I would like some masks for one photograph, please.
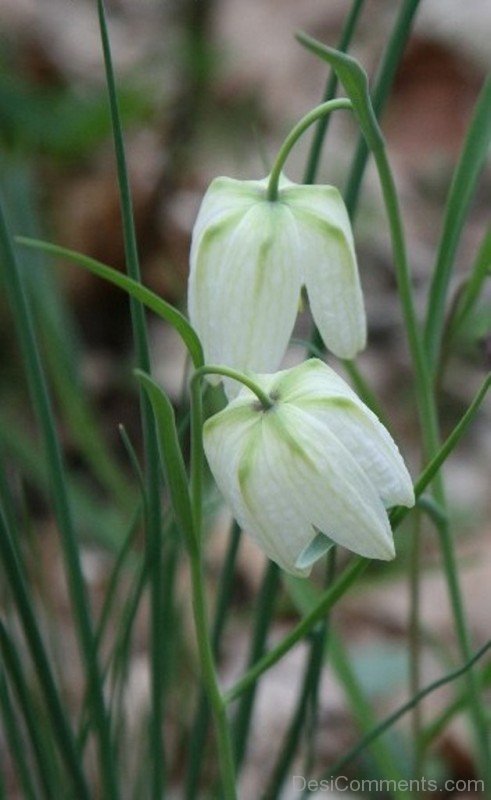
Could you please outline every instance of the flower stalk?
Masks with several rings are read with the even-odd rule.
[[[299,139],[308,128],[319,120],[328,116],[332,111],[339,110],[353,110],[352,102],[346,98],[339,98],[326,101],[313,109],[309,112],[298,122],[285,139],[279,151],[272,168],[269,178],[267,193],[267,199],[271,202],[278,201],[279,184],[281,173],[288,157],[292,149]]]

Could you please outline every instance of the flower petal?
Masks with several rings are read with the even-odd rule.
[[[271,415],[268,419],[278,427],[278,435],[290,440],[290,457],[277,467],[284,474],[291,504],[306,511],[312,524],[334,541],[365,557],[387,560],[393,558],[395,553],[391,529],[385,509],[373,485],[347,449],[323,424],[301,409],[287,404],[281,406],[281,413]]]
[[[204,445],[207,458],[218,486],[233,511],[235,517],[244,530],[255,540],[266,554],[288,572],[298,576],[308,575],[312,566],[297,568],[294,563],[306,547],[315,537],[315,532],[302,512],[289,502],[288,493],[276,469],[278,459],[285,456],[284,446],[269,426],[264,424],[266,414],[253,413],[244,406],[231,409],[238,401],[234,401],[227,409],[209,420],[204,427]]]
[[[289,210],[284,206],[262,201],[253,205],[244,213],[236,212],[205,229],[192,248],[189,288],[189,310],[191,321],[201,339],[207,362],[222,364],[242,370],[253,369],[258,372],[271,372],[277,368],[284,354],[295,321],[301,280],[298,265],[298,241]],[[239,388],[229,383],[229,395],[234,397]]]
[[[193,246],[197,243],[201,235],[209,226],[216,225],[222,220],[237,212],[245,213],[249,207],[265,196],[266,186],[266,181],[245,181],[237,180],[226,177],[217,177],[212,181],[203,198],[200,207],[193,229]]]
[[[386,507],[401,505],[412,507],[415,501],[411,478],[396,444],[386,429],[372,412],[359,401],[340,397],[323,400],[305,399],[296,406],[307,412],[329,429],[342,443],[366,474],[381,498]]]
[[[398,447],[390,434],[374,413],[366,406],[343,379],[327,365],[318,359],[309,359],[293,369],[278,373],[278,380],[274,387],[283,402],[295,405],[313,415],[339,438],[368,476],[387,507],[399,504],[412,507],[415,501],[412,481]]]
[[[296,220],[304,254],[302,266],[312,314],[327,347],[340,358],[352,358],[366,346],[366,320],[350,222],[344,203],[337,189],[327,186],[289,186],[281,190],[280,197],[291,208]]]

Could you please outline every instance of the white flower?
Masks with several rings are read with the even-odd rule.
[[[312,359],[295,368],[270,375],[255,376],[256,383],[275,401],[271,409],[265,410],[251,391],[245,388],[225,409],[208,420],[204,428],[204,447],[211,470],[220,489],[239,523],[256,541],[266,554],[288,572],[298,575],[309,574],[311,566],[304,556],[320,532],[335,542],[365,557],[389,560],[396,554],[386,508],[395,505],[413,506],[415,501],[411,480],[395,442],[377,418],[338,375],[320,360]]]
[[[326,346],[339,358],[353,358],[366,344],[366,321],[350,223],[344,203],[337,189],[331,186],[297,185],[282,177],[277,201],[267,200],[268,178],[261,181],[241,181],[220,177],[213,181],[205,195],[194,227],[191,250],[188,301],[190,319],[202,342],[207,363],[221,364],[242,370],[273,372],[278,368],[285,353],[297,314],[301,285],[306,285],[312,314]]]

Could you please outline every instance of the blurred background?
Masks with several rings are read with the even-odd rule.
[[[293,40],[299,28],[335,46],[350,4],[344,0],[111,0],[107,6],[123,118],[144,282],[184,310],[190,237],[200,200],[211,179],[220,174],[246,179],[263,177],[290,127],[323,97],[326,67]],[[86,0],[0,0],[0,177],[12,230],[73,248],[124,270],[118,192],[95,3]],[[117,428],[122,422],[136,444],[140,437],[127,299],[123,293],[70,265],[59,268],[30,253],[23,256],[24,279],[31,291],[40,341],[56,400],[60,433],[72,476],[80,533],[84,538],[84,568],[96,609],[131,507],[133,479]],[[382,121],[405,220],[418,307],[423,312],[451,177],[480,87],[490,66],[491,6],[486,0],[423,0]],[[69,698],[77,706],[81,688],[55,528],[45,496],[46,480],[10,313],[4,295],[0,298],[0,448],[7,457],[11,482],[33,525],[29,533],[37,555],[31,577],[49,612]],[[354,232],[369,319],[369,346],[359,366],[379,399],[414,476],[420,471],[421,457],[411,372],[394,277],[389,236],[375,170],[368,164]],[[361,683],[378,713],[387,713],[407,696],[407,530],[398,536],[401,558],[383,572],[374,571],[360,589],[346,597],[332,622],[346,639]],[[462,581],[475,646],[490,638],[491,578],[491,412],[488,404],[445,469],[461,562]],[[265,676],[258,696],[251,741],[242,779],[243,798],[258,798],[292,710],[305,650],[299,646]],[[444,434],[453,427],[482,380],[491,358],[491,298],[488,290],[450,348],[439,394]],[[434,529],[425,524],[423,541],[422,616],[428,641],[423,658],[423,683],[439,675],[454,652],[454,632]],[[227,684],[243,669],[249,632],[247,618],[265,568],[261,554],[250,542],[242,541],[233,607],[234,623],[228,625],[220,665]],[[319,770],[356,740],[356,728],[342,689],[330,673],[322,685],[316,765]],[[372,76],[401,4],[392,0],[367,0],[351,50]],[[148,319],[155,373],[179,408],[184,406],[186,359],[178,337],[159,320]],[[355,124],[348,115],[337,114],[329,130],[318,180],[344,188],[357,139]],[[491,173],[488,164],[472,206],[457,259],[452,296],[471,267],[490,220]],[[456,777],[473,777],[474,769],[466,720],[457,714],[433,745],[434,768]],[[147,696],[145,603],[134,641],[127,701],[135,737]],[[214,513],[207,552],[211,597],[224,552],[228,522],[226,512]],[[166,725],[182,737],[193,700],[178,693]],[[307,134],[291,154],[286,171],[290,179],[301,182],[311,138]],[[296,612],[286,598],[269,637],[271,642],[280,637]],[[428,721],[446,707],[453,688],[431,697],[422,709]],[[184,618],[189,614],[186,566],[181,567],[179,600]],[[171,771],[178,787],[184,758],[180,743],[174,749]],[[310,325],[306,310],[299,320],[297,335],[306,338]],[[3,765],[16,798],[16,782],[4,754]],[[181,652],[193,651],[185,625]],[[291,347],[289,364],[303,357],[300,347]],[[195,663],[180,676],[192,686]]]

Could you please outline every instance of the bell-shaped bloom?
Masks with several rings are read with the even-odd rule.
[[[331,186],[296,185],[282,176],[277,200],[267,200],[268,179],[257,181],[241,181],[220,177],[213,181],[205,195],[194,227],[191,247],[188,304],[190,319],[201,340],[207,362],[260,373],[277,370],[285,353],[297,314],[301,287],[305,284],[313,317],[327,348],[340,358],[353,358],[366,344],[366,321],[351,228],[346,208],[338,190]]]
[[[365,557],[388,560],[395,556],[393,537],[386,508],[396,505],[413,506],[415,501],[411,479],[395,442],[379,420],[336,373],[321,361],[313,358],[294,368],[271,375],[255,375],[256,382],[275,403],[266,411],[249,389],[244,389],[225,409],[209,419],[204,426],[204,445],[207,459],[218,486],[242,528],[250,534],[265,553],[285,570],[296,575],[308,575],[312,566],[305,554],[315,552],[320,535]]]

